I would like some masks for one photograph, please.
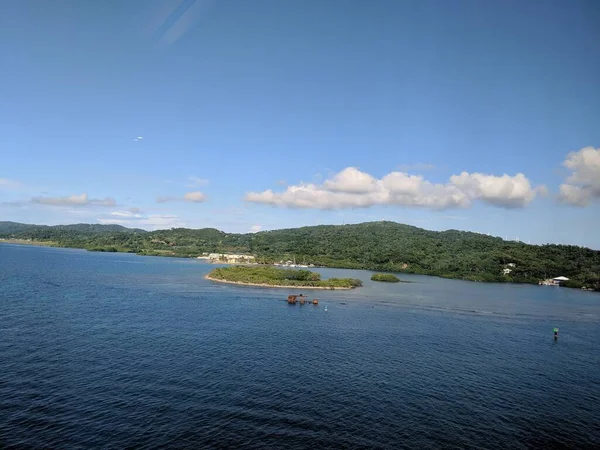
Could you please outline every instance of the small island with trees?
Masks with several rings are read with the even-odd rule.
[[[302,270],[284,269],[267,266],[231,266],[213,269],[205,278],[212,281],[252,286],[269,287],[294,288],[300,287],[311,289],[351,289],[362,286],[362,281],[358,279],[348,278],[330,278],[326,280],[321,280],[321,274],[307,270]]]
[[[392,274],[378,273],[371,275],[371,281],[382,282],[397,283],[402,281],[399,278]]]

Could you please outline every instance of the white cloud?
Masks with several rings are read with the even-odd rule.
[[[109,197],[102,199],[90,199],[90,200],[89,204],[92,205],[97,206],[112,207],[116,206],[116,202],[114,198],[107,198]]]
[[[185,187],[190,187],[190,188],[206,186],[209,182],[209,180],[207,179],[196,177],[188,177],[188,182]]]
[[[560,191],[558,199],[561,202],[577,206],[585,206],[594,201],[600,200],[600,148],[594,148],[590,146],[577,151],[569,153],[562,164],[573,173],[565,180],[566,182],[560,185]]]
[[[253,225],[250,230],[250,233],[256,233],[261,231],[263,227],[260,225]]]
[[[464,171],[460,175],[454,175],[450,177],[450,182],[457,187],[469,197],[475,199],[477,198],[492,205],[510,208],[524,207],[535,198],[536,192],[532,187],[528,179],[521,172],[513,177],[508,175],[496,176],[477,173],[470,174]]]
[[[370,207],[376,205],[397,205],[443,209],[457,207],[468,207],[476,200],[492,205],[507,208],[515,208],[524,207],[535,198],[537,191],[523,174],[498,176],[476,173],[471,174],[466,172],[451,177],[447,183],[443,184],[432,183],[419,175],[413,175],[403,172],[392,172],[379,179],[356,168],[348,167],[321,184],[303,183],[287,187],[285,191],[277,193],[270,190],[248,193],[245,198],[248,202],[267,204],[275,206],[295,208],[334,209],[361,207]]]
[[[558,199],[560,202],[576,206],[584,207],[588,205],[592,199],[590,191],[581,187],[569,184],[561,184],[559,188],[560,193],[559,194]]]
[[[83,194],[59,197],[35,197],[30,200],[33,203],[54,206],[95,206],[112,207],[116,206],[116,202],[113,198],[95,199],[89,198],[87,194],[83,192]]]
[[[184,200],[188,202],[192,202],[197,203],[206,201],[206,197],[202,192],[198,191],[194,191],[196,192],[189,192],[184,195]]]
[[[107,218],[98,218],[97,221],[102,224],[113,224],[122,225],[131,228],[141,228],[155,230],[160,229],[184,227],[187,224],[175,215],[147,215],[149,216],[135,217]]]
[[[68,205],[85,205],[89,203],[88,195],[84,193],[84,194],[68,196],[69,197],[36,197],[31,200],[35,203],[44,204],[57,206]]]
[[[142,217],[142,215],[138,213],[135,213],[129,210],[125,211],[115,211],[111,212],[111,216],[124,217],[135,218]]]
[[[193,192],[189,192],[185,194],[181,197],[169,196],[160,196],[156,198],[156,203],[161,203],[183,201],[195,203],[200,203],[206,201],[207,198],[206,195],[199,191],[195,191]]]
[[[144,139],[143,136],[139,136],[135,138],[134,137],[133,141],[136,142],[142,141]]]
[[[323,183],[324,188],[332,192],[337,192],[359,194],[364,194],[376,191],[377,189],[377,180],[372,176],[353,167],[349,167],[334,175],[333,179],[327,180]]]
[[[411,175],[401,172],[393,172],[383,177],[382,182],[383,191],[388,194],[388,198],[381,204],[391,204],[409,206],[428,207],[434,209],[443,209],[455,207],[466,207],[470,205],[470,200],[466,195],[453,185],[448,184],[444,185],[431,183],[419,175]]]

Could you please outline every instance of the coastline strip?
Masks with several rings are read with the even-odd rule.
[[[314,286],[303,286],[273,285],[256,283],[252,283],[229,281],[215,278],[205,275],[204,278],[211,281],[228,284],[232,284],[244,286],[250,286],[271,288],[294,289],[300,290],[303,289],[329,290],[349,290],[354,288],[348,287],[336,287]]]
[[[4,239],[0,239],[0,244],[4,243],[8,244],[19,245],[25,245],[45,247],[58,247],[55,242],[51,241],[34,241],[8,238],[8,239],[2,238]],[[67,248],[66,246],[62,248]]]

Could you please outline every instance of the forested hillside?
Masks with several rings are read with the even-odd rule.
[[[194,257],[206,252],[232,252],[255,254],[260,262],[265,263],[294,258],[298,262],[332,267],[353,268],[424,274],[478,281],[537,282],[541,279],[563,275],[571,278],[571,287],[586,286],[600,289],[600,252],[576,246],[552,245],[534,246],[480,234],[453,230],[437,232],[392,222],[383,221],[350,225],[315,226],[262,232],[253,234],[232,234],[213,229],[174,229],[149,232],[114,226],[89,225],[61,226],[30,226],[20,229],[14,224],[9,227],[0,227],[0,238],[13,238],[52,242],[60,246],[82,248],[90,250],[131,252],[147,255]],[[504,269],[509,269],[510,273],[504,275]]]
[[[145,230],[137,229],[132,229],[119,225],[84,224],[86,223],[63,225],[58,225],[54,226],[27,224],[7,221],[0,221],[0,235],[3,235],[28,231],[39,234],[46,232],[52,233],[63,232],[99,233],[114,232],[145,232]]]

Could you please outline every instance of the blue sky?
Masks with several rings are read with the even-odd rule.
[[[17,0],[0,2],[0,219],[49,224],[82,222],[115,223],[150,229],[178,226],[213,227],[234,232],[330,223],[352,223],[385,219],[437,230],[456,228],[538,243],[553,242],[600,247],[600,6],[597,1],[376,1],[179,0],[123,2],[37,1]]]

